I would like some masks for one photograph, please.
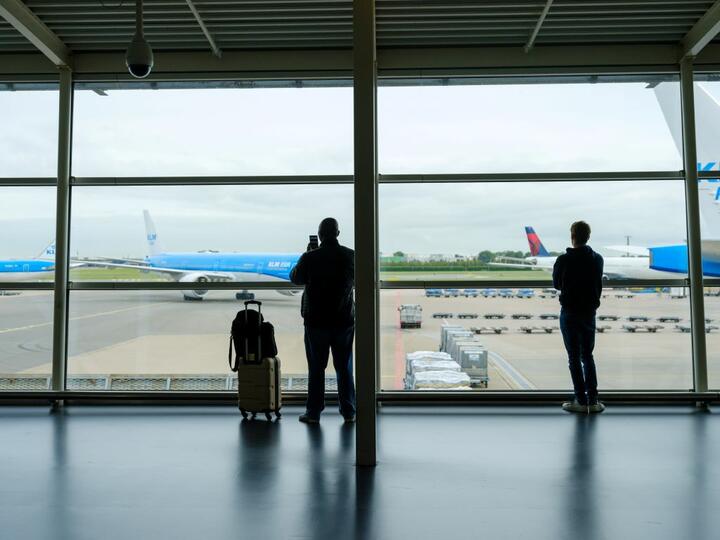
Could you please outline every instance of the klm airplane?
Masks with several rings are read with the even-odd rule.
[[[719,178],[703,179],[698,181],[699,200],[702,234],[702,259],[703,275],[713,277],[720,277],[720,175]],[[718,170],[720,164],[717,145],[720,140],[720,105],[701,84],[695,83],[696,122],[698,170],[703,172]],[[678,86],[664,83],[655,87],[655,93],[679,153],[682,155],[682,142],[680,100]],[[686,244],[649,247],[650,268],[681,274],[688,274],[688,253]]]
[[[37,258],[25,259],[20,259],[0,260],[0,282],[32,281],[42,279],[52,279],[54,275],[55,264],[54,260],[55,256],[55,244],[53,241]]]
[[[165,252],[160,245],[155,226],[148,210],[143,211],[149,255],[143,260],[128,260],[122,263],[108,262],[97,259],[90,264],[98,266],[130,268],[162,274],[168,276],[181,283],[188,283],[188,289],[182,291],[184,300],[202,300],[208,291],[196,285],[211,282],[271,281],[288,282],[290,273],[301,254],[273,253],[244,253],[205,251],[197,252]],[[235,295],[240,300],[251,299],[255,296],[246,290]],[[288,296],[298,294],[299,290],[280,290],[279,293]]]

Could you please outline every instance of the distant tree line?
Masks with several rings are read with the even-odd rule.
[[[457,261],[426,261],[404,260],[383,260],[380,264],[381,271],[420,271],[431,272],[454,271],[458,272],[479,271],[501,271],[526,270],[521,268],[495,266],[488,264],[499,258],[506,258],[523,259],[531,256],[530,252],[525,252],[518,250],[512,250],[496,251],[484,250],[479,252],[475,258]],[[392,259],[399,259],[407,256],[403,251],[397,251],[393,253]],[[558,256],[559,252],[550,252],[550,256]]]

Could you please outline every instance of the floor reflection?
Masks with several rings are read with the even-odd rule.
[[[571,446],[569,454],[570,462],[567,469],[566,488],[567,499],[565,504],[566,518],[559,523],[566,523],[569,530],[576,531],[584,531],[583,540],[593,540],[597,538],[604,538],[602,531],[602,520],[598,519],[597,513],[599,490],[597,484],[595,461],[596,457],[595,431],[599,417],[593,414],[575,414],[574,419],[574,425],[573,434],[569,441]]]

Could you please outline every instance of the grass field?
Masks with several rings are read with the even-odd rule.
[[[73,281],[101,281],[105,280],[112,281],[124,280],[131,281],[168,281],[167,277],[154,272],[149,272],[126,268],[75,268],[70,271],[70,279]]]
[[[550,274],[545,272],[532,270],[508,271],[495,271],[445,272],[428,272],[406,271],[381,272],[380,279],[384,281],[424,281],[441,280],[445,281],[460,280],[536,280],[541,281],[550,279]],[[113,281],[166,281],[167,277],[157,273],[123,268],[77,268],[70,271],[70,279],[74,281],[100,281],[104,280]]]
[[[546,281],[551,279],[550,273],[532,270],[506,271],[502,270],[500,271],[482,271],[460,272],[380,272],[380,279],[384,281],[422,281],[441,280],[445,281],[460,280],[528,280]]]

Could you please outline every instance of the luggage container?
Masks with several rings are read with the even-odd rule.
[[[403,304],[398,307],[398,311],[400,312],[400,329],[409,328],[421,328],[422,320],[422,307],[418,304]]]
[[[418,351],[406,354],[406,373],[411,373],[411,365],[413,361],[422,360],[431,362],[436,361],[434,362],[452,361],[451,357],[448,353],[433,351]]]
[[[449,348],[451,336],[455,336],[459,337],[470,338],[474,335],[474,333],[461,327],[457,327],[453,328],[449,327],[443,327],[441,330],[441,339],[440,350],[443,352],[451,352],[447,349]]]
[[[410,379],[409,384],[411,390],[471,390],[471,379],[466,373],[453,371],[425,371],[414,374]]]
[[[456,339],[450,339],[449,345],[448,352],[453,360],[459,361],[459,350],[461,346],[468,346],[477,348],[482,346],[480,342],[476,337],[476,336],[473,332],[471,337],[459,337]]]

